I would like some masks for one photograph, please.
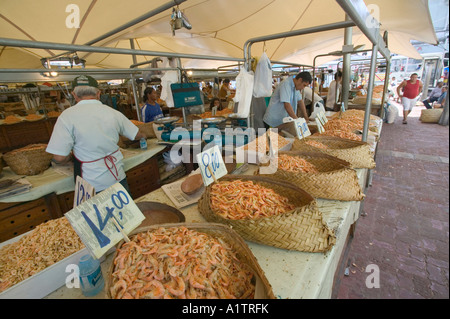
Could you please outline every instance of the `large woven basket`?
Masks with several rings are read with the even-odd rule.
[[[129,238],[139,233],[155,230],[161,227],[169,228],[182,226],[192,230],[206,233],[214,237],[223,239],[231,248],[235,252],[238,259],[249,266],[253,272],[256,286],[255,299],[275,299],[272,288],[259,264],[250,249],[241,237],[231,228],[221,224],[209,223],[171,223],[169,224],[161,224],[137,228],[129,234]],[[113,261],[108,272],[106,279],[107,296],[112,299],[110,288],[112,284],[112,274],[114,271],[115,266]],[[116,252],[113,258],[114,261],[118,253],[118,249],[123,245],[124,241],[123,240],[116,245]]]
[[[310,136],[302,140],[296,139],[293,144],[292,151],[305,151],[307,152],[312,151],[316,152],[317,151],[333,156],[350,163],[351,168],[365,168],[372,169],[376,167],[376,164],[374,159],[374,155],[370,148],[369,144],[365,142],[345,139],[337,137],[323,136]],[[307,144],[307,141],[316,141],[326,146],[326,149],[320,148]]]
[[[1,152],[0,155],[0,175],[3,170],[3,165],[4,167],[3,162],[3,156]]]
[[[350,168],[350,164],[347,162],[320,152],[311,152],[291,151],[289,152],[280,152],[279,155],[285,154],[286,155],[299,157],[314,165],[319,172],[315,173],[291,172],[283,170],[279,168],[274,174],[261,176],[269,176],[279,180],[289,182],[301,188],[315,198],[320,198],[347,201],[359,201],[364,199],[364,195],[358,181],[356,171]],[[258,169],[257,174],[260,174]]]
[[[53,155],[46,152],[47,144],[32,144],[23,148],[17,149],[2,155],[6,163],[11,169],[15,173],[18,175],[26,175],[30,176],[39,174],[46,170],[50,165]]]
[[[419,119],[421,122],[426,123],[438,123],[441,116],[443,112],[443,108],[437,108],[435,109],[425,109],[421,111],[421,115]]]
[[[206,188],[198,203],[199,211],[208,221],[225,224],[231,227],[246,240],[280,248],[308,252],[326,252],[333,246],[336,240],[334,233],[323,220],[322,213],[318,210],[316,200],[310,195],[296,186],[285,182],[280,182],[271,178],[259,176],[252,176],[226,175],[220,180],[239,180],[252,181],[264,187],[272,189],[279,194],[288,198],[290,202],[297,207],[293,210],[284,214],[268,217],[262,217],[250,220],[235,220],[227,219],[212,211],[210,204],[210,200],[211,185]]]

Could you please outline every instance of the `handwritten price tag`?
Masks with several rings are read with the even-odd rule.
[[[324,126],[323,128],[322,122],[318,119],[320,118],[316,118],[315,121],[317,125],[319,133],[324,133],[325,131]]]
[[[131,197],[119,182],[111,187],[82,203],[78,206],[65,214],[66,217],[84,244],[97,259],[104,255],[108,250],[119,242],[123,237],[121,231],[126,234],[130,233],[134,229],[141,224],[145,217],[136,205]]]
[[[94,187],[85,180],[79,176],[77,176],[75,186],[74,200],[73,207],[74,208],[93,197],[95,193]]]
[[[202,178],[205,186],[208,186],[216,180],[228,174],[227,170],[225,165],[220,151],[217,145],[197,155],[197,161],[199,165],[201,172]]]
[[[295,124],[295,128],[297,133],[297,137],[300,139],[306,138],[307,137],[311,135],[311,133],[305,119],[301,118],[299,118],[294,121]]]
[[[322,111],[321,111],[317,114],[317,118],[319,118],[319,119],[324,126],[328,121],[328,120],[324,112]]]

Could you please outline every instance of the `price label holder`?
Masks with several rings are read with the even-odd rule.
[[[211,183],[215,182],[220,178],[228,174],[227,170],[220,151],[217,145],[197,155],[197,160],[201,173],[202,178],[205,186],[209,186]]]
[[[317,125],[319,133],[321,134],[325,132],[325,130],[322,124],[322,123],[319,118],[316,118],[315,121]]]
[[[311,135],[311,133],[305,119],[301,118],[299,118],[294,121],[295,127],[297,133],[297,137],[300,139],[306,138],[307,137]]]
[[[81,177],[77,175],[75,186],[74,200],[73,207],[74,208],[93,197],[95,195],[95,191],[94,187]]]
[[[328,121],[328,120],[324,112],[322,111],[320,111],[317,115],[317,116],[323,125],[325,125]]]
[[[127,240],[126,234],[128,234],[142,223],[145,217],[134,202],[132,198],[119,182],[86,201],[65,214],[66,217],[82,241],[94,257],[98,259],[102,257],[106,252],[124,238]]]

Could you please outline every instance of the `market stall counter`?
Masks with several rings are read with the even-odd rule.
[[[73,207],[73,198],[75,185],[73,175],[73,169],[71,163],[67,165],[52,166],[40,174],[22,178],[23,184],[31,186],[28,191],[10,196],[4,196],[0,198],[0,242],[4,241],[26,232],[40,224],[48,220],[60,217]],[[157,156],[166,150],[166,146],[158,144],[157,139],[149,139],[147,150],[135,149],[122,149],[124,166],[132,197],[137,198],[154,190],[161,187]],[[5,167],[0,175],[0,181],[17,180],[23,177],[14,173],[9,167]]]
[[[347,237],[352,224],[356,222],[360,214],[361,201],[342,201],[317,199],[318,206],[323,215],[326,222],[336,233],[336,242],[332,249],[325,253],[309,253],[282,249],[246,241],[248,245],[264,272],[277,298],[289,298],[293,299],[310,298],[331,298],[335,274],[347,242]],[[135,203],[151,201],[174,206],[174,204],[166,194],[164,190],[160,188],[135,200]],[[64,286],[45,297],[49,299],[55,299],[64,298],[68,299],[79,298],[87,298],[82,295],[81,289],[70,289]],[[202,223],[206,221],[199,211],[197,204],[192,204],[179,210],[185,215],[186,223]],[[109,254],[102,264],[103,275],[106,276],[113,260],[113,254]],[[357,175],[362,188],[366,183],[367,169],[356,169]],[[250,165],[245,174],[252,175],[258,166]],[[107,298],[106,288],[94,298]]]

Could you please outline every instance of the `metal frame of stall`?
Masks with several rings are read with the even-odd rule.
[[[387,33],[382,37],[379,30],[379,24],[370,14],[365,4],[361,1],[356,1],[336,0],[346,14],[346,21],[308,28],[254,38],[247,40],[244,45],[244,49],[245,67],[250,71],[251,59],[251,47],[254,43],[290,37],[340,29],[345,29],[344,45],[342,54],[344,57],[343,84],[349,77],[350,66],[349,61],[350,55],[353,51],[353,45],[347,41],[351,41],[351,28],[355,26],[359,28],[363,33],[373,44],[370,71],[368,91],[368,96],[372,96],[374,86],[375,70],[378,52],[380,52],[386,60],[387,65],[386,72],[388,75],[390,71],[390,52],[387,47]],[[364,126],[362,140],[367,141],[370,117],[371,103],[371,99],[367,99],[365,109]],[[343,97],[343,102],[348,104],[348,92]],[[372,22],[370,28],[366,23],[370,18]],[[387,88],[388,81],[385,81],[385,92]],[[343,92],[347,89],[343,87]]]

